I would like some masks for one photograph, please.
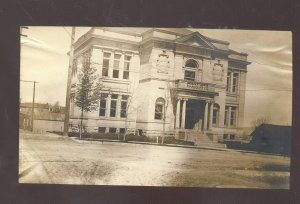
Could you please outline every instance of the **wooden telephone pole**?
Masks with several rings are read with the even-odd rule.
[[[71,83],[72,78],[73,60],[74,47],[73,45],[75,38],[75,27],[72,27],[71,41],[69,57],[68,77],[67,85],[66,98],[65,118],[64,123],[64,130],[63,135],[66,136],[68,135],[69,123],[69,117],[70,105],[70,101]]]

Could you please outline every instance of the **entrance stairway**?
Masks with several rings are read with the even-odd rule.
[[[221,148],[225,148],[225,144],[222,144],[217,142],[213,142],[211,138],[209,138],[209,137],[206,133],[194,131],[187,131],[185,132],[186,136],[186,140],[194,142],[196,146],[209,147]]]

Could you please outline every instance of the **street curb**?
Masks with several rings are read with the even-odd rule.
[[[225,151],[231,151],[231,150],[224,148],[225,149],[221,148],[208,147],[200,146],[192,146],[184,145],[166,144],[162,144],[145,142],[131,141],[129,141],[125,142],[121,140],[117,140],[101,139],[88,139],[90,138],[83,139],[79,139],[76,137],[69,137],[73,140],[77,142],[83,141],[87,141],[104,142],[116,142],[123,143],[138,144],[149,145],[158,146],[175,147],[187,148],[194,149],[204,149],[208,150]]]

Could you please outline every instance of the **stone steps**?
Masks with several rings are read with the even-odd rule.
[[[195,132],[188,132],[188,138],[186,138],[190,141],[194,141],[195,145],[198,146],[211,147],[224,148],[226,147],[225,144],[218,143],[214,142],[205,134],[203,134]]]

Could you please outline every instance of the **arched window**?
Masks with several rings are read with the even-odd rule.
[[[163,119],[163,115],[165,100],[162,98],[158,98],[155,103],[155,119],[160,120],[162,120]]]
[[[195,60],[191,59],[190,59],[186,61],[185,66],[185,67],[190,68],[198,68],[198,64]]]
[[[191,81],[195,81],[197,69],[198,68],[198,64],[195,60],[191,59],[190,59],[186,61],[185,66],[185,70],[184,79],[187,80]]]
[[[218,127],[219,109],[220,109],[218,104],[214,104],[213,110],[213,114],[212,123],[214,127]]]

